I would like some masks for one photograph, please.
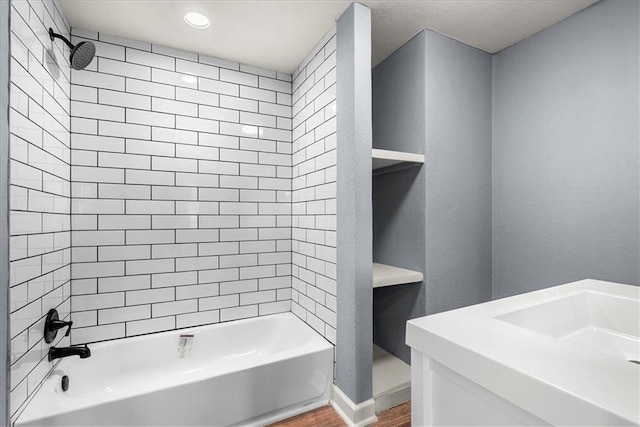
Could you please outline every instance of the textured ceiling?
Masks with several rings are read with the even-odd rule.
[[[520,41],[552,25],[597,2],[597,0],[438,0],[416,1],[390,0],[371,0],[360,2],[372,9],[372,61],[375,66],[422,29],[427,28],[488,52],[495,53]]]
[[[135,0],[60,0],[72,26],[192,51],[287,73],[292,72],[317,42],[331,27],[352,1],[345,0]],[[372,9],[372,63],[376,65],[423,28],[428,28],[491,53],[501,50],[549,26],[596,2],[598,0],[428,0],[418,1],[396,0],[371,0],[360,2]],[[183,17],[187,11],[196,11],[206,14],[211,20],[211,26],[205,30],[195,30],[184,24]]]

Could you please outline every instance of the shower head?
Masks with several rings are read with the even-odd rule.
[[[72,50],[70,56],[71,67],[77,70],[81,70],[88,66],[93,59],[95,54],[95,45],[90,42],[82,41],[77,44]]]
[[[85,41],[80,42],[76,45],[73,44],[63,36],[54,32],[52,28],[49,28],[49,34],[52,41],[56,38],[59,38],[63,40],[71,50],[70,58],[71,68],[78,70],[82,70],[88,66],[94,57],[95,53],[95,46],[93,43]]]

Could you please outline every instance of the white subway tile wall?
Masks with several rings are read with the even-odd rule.
[[[291,240],[292,154],[291,76],[187,52],[73,28],[74,42],[90,39],[96,43],[96,58],[87,70],[71,72],[71,151],[72,295],[73,343],[92,342],[281,312],[291,311],[292,244]],[[23,228],[38,227],[38,218],[23,222]],[[39,179],[29,170],[19,176],[24,180]]]
[[[57,308],[61,316],[75,321],[71,339],[58,337],[56,346],[100,341],[218,322],[291,311],[335,344],[336,313],[335,66],[335,27],[323,38],[292,76],[170,48],[74,28],[72,41],[91,40],[97,45],[96,59],[83,71],[70,70],[66,45],[48,40],[48,27],[70,38],[69,25],[57,1],[13,0],[11,32],[11,218],[11,417],[18,415],[54,365],[45,360],[48,347],[42,340],[44,317],[49,308]]]
[[[331,342],[336,343],[336,37],[335,26],[316,46],[294,73],[292,98],[293,106],[292,132],[293,144],[292,162],[293,168],[292,246],[293,275],[291,292],[292,302],[292,311]]]
[[[12,419],[20,412],[54,365],[46,360],[48,346],[43,339],[44,319],[49,308],[57,308],[61,318],[66,319],[70,316],[71,237],[70,214],[70,115],[69,108],[70,84],[69,49],[61,42],[50,42],[48,34],[48,27],[69,38],[69,26],[57,1],[38,1],[12,0],[11,7],[10,164],[11,171],[10,182],[10,361],[11,365],[10,404]],[[55,345],[68,345],[70,340],[59,333]]]

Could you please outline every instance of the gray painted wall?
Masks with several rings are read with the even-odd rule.
[[[425,114],[425,33],[421,32],[376,67],[372,74],[373,102],[373,146],[377,148],[418,153],[424,153],[426,137]],[[373,260],[377,262],[424,272],[426,267],[425,248],[425,166],[373,176],[373,210],[374,232]],[[407,320],[426,315],[426,302],[424,281],[416,284],[379,288],[375,289],[373,299],[374,343],[408,362],[410,358],[409,348],[405,344],[405,325]]]
[[[493,297],[498,298],[585,278],[592,278],[635,284],[639,284],[639,180],[639,33],[640,1],[603,1],[494,56],[493,131],[493,206],[494,216]]]
[[[337,22],[337,125],[337,260],[337,317],[336,360],[336,385],[356,404],[366,401],[372,397],[372,230],[371,205],[371,161],[370,154],[372,145],[371,110],[371,30],[370,10],[354,2]]]
[[[491,248],[492,244],[491,207],[491,55],[431,31],[426,31],[426,147],[425,151],[426,185],[426,268],[425,272],[426,290],[426,313],[430,314],[482,302],[491,299]]]
[[[10,31],[10,1],[0,1],[0,348],[5,352],[0,358],[0,397],[0,425],[9,425],[9,375],[8,370],[10,353],[8,344],[9,324],[8,304],[9,298],[9,229],[8,225],[9,217],[8,211],[9,165],[9,73],[10,53],[9,49]]]

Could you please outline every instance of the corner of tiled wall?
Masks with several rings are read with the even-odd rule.
[[[336,342],[336,104],[336,30],[335,25],[319,42],[294,73],[293,84],[293,151],[292,155],[293,175],[292,240],[293,277],[292,282],[292,311],[332,343]]]
[[[49,309],[57,308],[61,318],[68,318],[70,311],[70,238],[70,114],[69,110],[70,84],[69,49],[61,42],[51,42],[48,35],[48,27],[69,38],[69,25],[57,1],[37,1],[13,0],[11,4],[10,165],[10,275],[10,348],[11,360],[10,409],[13,419],[38,388],[53,365],[46,360],[47,345],[43,341],[44,317]],[[69,339],[59,334],[56,344],[68,345]]]
[[[92,40],[97,48],[96,58],[87,70],[72,72],[72,261],[73,343],[98,341],[288,311],[291,306],[291,76],[202,55],[73,28],[74,41]]]

